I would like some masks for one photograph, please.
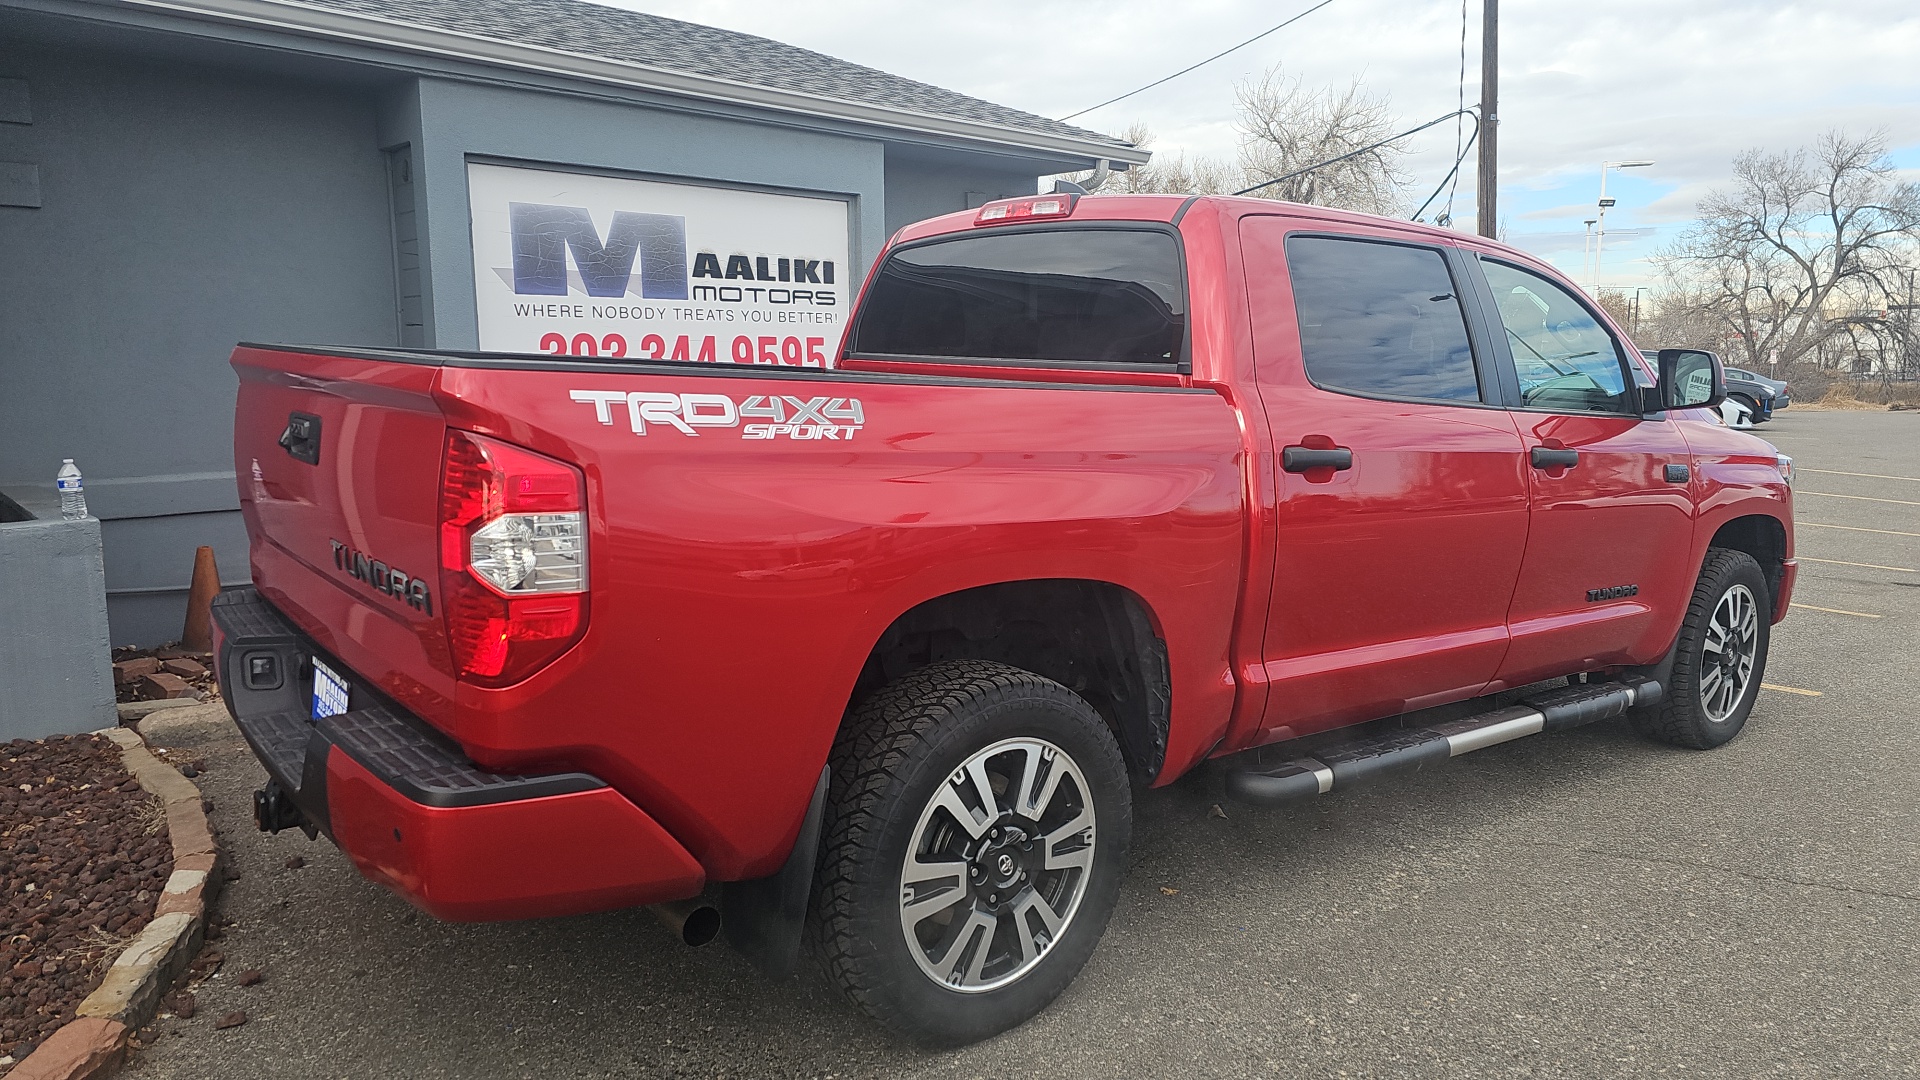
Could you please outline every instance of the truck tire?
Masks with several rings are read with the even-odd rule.
[[[1729,742],[1742,730],[1760,689],[1770,641],[1770,592],[1758,563],[1747,552],[1713,547],[1709,552],[1682,624],[1667,695],[1661,702],[1630,714],[1639,732],[1658,741],[1695,749],[1711,749]]]
[[[1071,982],[1093,952],[1115,906],[1130,836],[1131,786],[1116,740],[1100,716],[1080,697],[1057,682],[1004,664],[959,659],[917,670],[873,695],[849,718],[836,742],[810,920],[813,940],[828,977],[863,1011],[911,1039],[930,1045],[961,1045],[1004,1031],[1040,1012]]]

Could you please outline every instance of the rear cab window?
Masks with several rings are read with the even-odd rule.
[[[1172,231],[1131,225],[1127,227],[1078,226],[1009,229],[944,235],[894,249],[876,273],[849,339],[851,355],[864,358],[1174,371],[1184,369],[1187,332],[1187,310],[1181,249]]]
[[[1443,254],[1438,249],[1391,242],[1294,235],[1286,240],[1286,258],[1292,283],[1305,370],[1309,380],[1322,389],[1393,400],[1480,404],[1482,394],[1461,300]]]

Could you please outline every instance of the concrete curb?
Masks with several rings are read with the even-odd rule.
[[[208,702],[192,697],[117,703],[116,708],[118,719],[123,723],[135,722],[153,713],[166,710],[208,704]]]
[[[147,791],[164,800],[174,868],[157,902],[154,917],[113,962],[100,986],[77,1006],[76,1018],[60,1028],[8,1074],[8,1080],[98,1080],[113,1074],[124,1060],[129,1033],[154,1019],[166,989],[183,973],[204,940],[206,907],[219,883],[220,854],[204,811],[199,788],[151,752],[139,734],[125,727],[98,731],[121,746],[124,766]]]

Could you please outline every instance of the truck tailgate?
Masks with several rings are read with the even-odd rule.
[[[328,653],[423,717],[452,734],[453,677],[438,600],[437,518],[445,423],[431,394],[439,369],[427,366],[241,346],[231,360],[241,379],[235,429],[235,458],[243,513],[249,526],[252,576],[259,589]]]

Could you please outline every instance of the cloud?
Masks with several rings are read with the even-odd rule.
[[[1730,158],[1744,148],[1801,146],[1829,127],[1884,128],[1897,148],[1920,148],[1920,9],[1910,0],[1853,0],[1843,5],[1773,0],[1618,0],[1601,8],[1555,0],[1508,0],[1502,7],[1500,146],[1503,217],[1577,231],[1593,203],[1601,160],[1650,157],[1660,164],[1622,189],[1621,226],[1669,226],[1687,220],[1699,196],[1728,179]],[[756,33],[1043,115],[1062,116],[1175,71],[1310,6],[1312,0],[1294,0],[1280,7],[1251,0],[1108,0],[1098,6],[1064,0],[976,0],[969,4],[859,0],[804,5],[779,0],[603,0],[660,14]],[[1138,118],[1154,129],[1158,153],[1228,155],[1235,150],[1234,87],[1276,63],[1316,85],[1362,79],[1412,125],[1478,99],[1479,3],[1469,2],[1465,87],[1461,81],[1461,10],[1448,5],[1390,0],[1339,0],[1282,31],[1190,75],[1073,122],[1116,133]],[[1456,133],[1449,123],[1408,141],[1422,197],[1452,164]],[[1462,172],[1457,209],[1462,219],[1472,214],[1472,161]]]

